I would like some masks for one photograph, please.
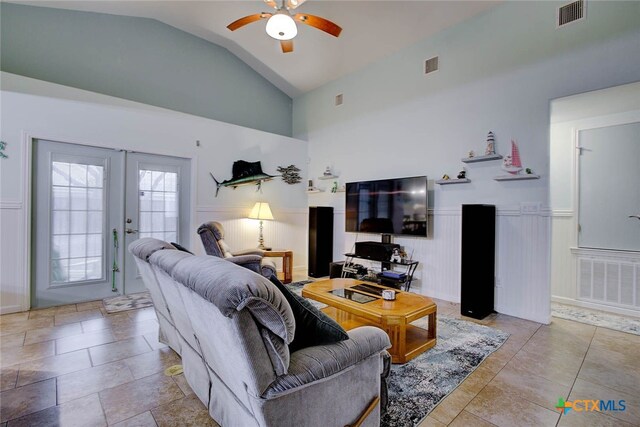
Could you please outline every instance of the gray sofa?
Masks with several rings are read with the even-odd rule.
[[[221,223],[215,221],[211,221],[201,225],[197,231],[200,237],[206,253],[208,255],[224,258],[233,262],[233,258],[251,256],[260,258],[260,270],[257,272],[268,278],[276,274],[276,267],[275,263],[272,259],[264,257],[264,251],[258,248],[255,248],[232,252],[229,246],[224,239],[224,229]]]
[[[160,324],[161,339],[181,355],[186,379],[195,393],[208,408],[211,417],[223,426],[344,426],[355,422],[379,395],[383,360],[390,345],[388,337],[380,328],[362,327],[349,331],[347,340],[332,344],[303,348],[290,354],[288,345],[293,338],[296,326],[291,307],[281,292],[267,279],[252,271],[217,257],[193,255],[176,250],[168,243],[145,237],[132,243],[128,250],[134,255],[144,281],[152,296]],[[364,420],[362,426],[378,426],[380,421],[380,409],[378,404]]]

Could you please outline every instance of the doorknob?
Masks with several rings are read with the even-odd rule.
[[[136,229],[126,228],[125,231],[126,234],[134,234],[138,233],[138,230]]]

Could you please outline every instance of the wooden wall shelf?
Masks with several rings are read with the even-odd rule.
[[[462,179],[436,180],[435,182],[436,184],[441,185],[457,184],[470,183],[471,181],[470,179],[466,178]]]
[[[497,154],[494,154],[490,155],[476,156],[472,157],[462,158],[461,161],[465,163],[471,163],[488,161],[501,159],[504,157],[501,155]]]
[[[540,175],[531,174],[527,174],[525,175],[506,175],[494,177],[494,180],[499,181],[508,181],[527,180],[531,180],[540,179]]]

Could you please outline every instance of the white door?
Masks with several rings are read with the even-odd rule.
[[[189,246],[189,188],[190,174],[189,161],[184,159],[41,140],[35,140],[33,170],[34,176],[32,242],[32,307],[43,307],[101,299],[106,297],[145,291],[132,257],[127,250],[128,244],[137,238],[148,236]]]
[[[137,153],[129,153],[127,157],[125,241],[125,247],[138,238],[151,237],[171,243],[175,242],[188,247],[189,231],[189,211],[190,199],[189,194],[190,162],[185,159]],[[145,288],[132,255],[127,252],[125,263],[125,293],[142,292]]]
[[[619,251],[640,251],[640,220],[635,216],[640,214],[640,122],[582,130],[578,133],[579,157],[579,231],[578,246],[582,248],[601,249]]]
[[[119,275],[112,271],[114,263],[118,263],[114,248],[113,231],[119,229],[122,223],[122,209],[121,194],[124,172],[124,153],[112,150],[39,140],[34,143],[34,222],[32,236],[32,307],[43,307],[103,298],[110,296],[122,289]]]

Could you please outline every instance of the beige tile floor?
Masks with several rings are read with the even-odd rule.
[[[165,368],[181,362],[176,354],[156,340],[158,326],[153,309],[142,309],[109,315],[104,311],[100,301],[0,316],[0,427],[53,425],[74,426],[215,426],[206,409],[190,389],[182,375],[168,377],[164,375]],[[547,326],[504,315],[494,315],[480,322],[512,333],[506,343],[488,358],[449,396],[430,415],[420,426],[567,426],[640,425],[640,337],[559,319]],[[562,417],[553,407],[560,396],[571,399],[624,399],[627,403],[627,411],[613,414],[571,412]],[[459,306],[438,300],[439,314],[459,317]]]

